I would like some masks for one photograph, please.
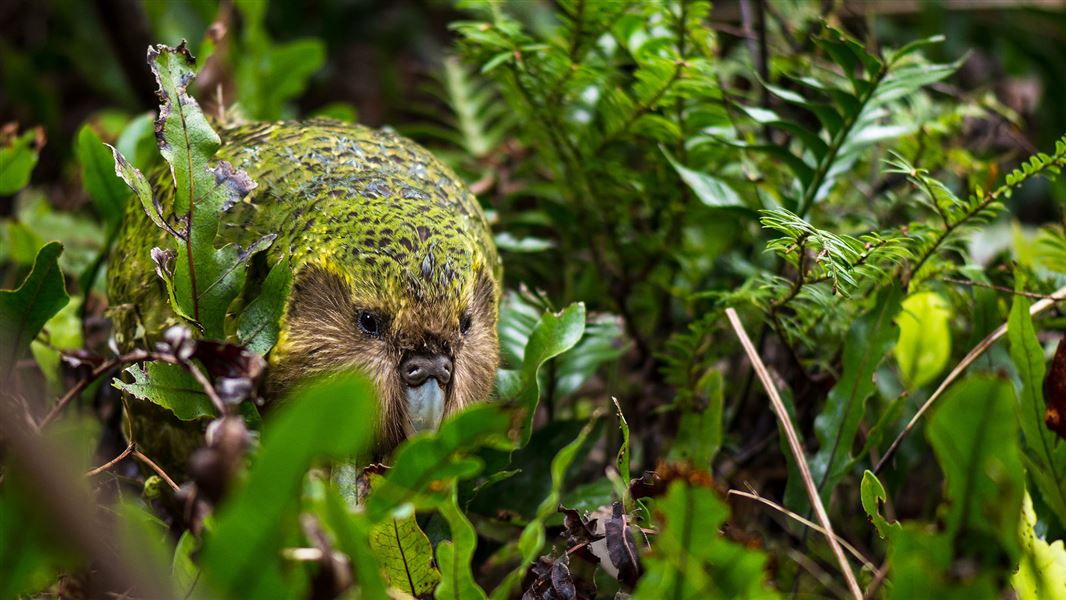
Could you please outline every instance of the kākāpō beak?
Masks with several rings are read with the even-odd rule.
[[[413,431],[434,430],[438,428],[444,415],[445,401],[453,370],[453,362],[451,358],[442,354],[429,355],[423,354],[413,354],[403,361],[400,368],[402,378],[406,386],[405,392],[408,405],[408,413]]]

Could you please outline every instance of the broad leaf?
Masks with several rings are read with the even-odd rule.
[[[115,378],[112,385],[116,388],[127,392],[139,399],[151,402],[169,410],[181,420],[190,420],[205,417],[217,416],[217,412],[202,387],[186,369],[178,365],[159,362],[149,362],[144,366],[132,366],[125,371],[134,378],[128,383]]]
[[[724,181],[709,174],[691,169],[679,163],[665,148],[660,148],[682,180],[695,194],[704,205],[712,207],[732,207],[747,208],[747,206],[736,192]]]
[[[0,196],[7,196],[19,191],[28,185],[31,174],[37,162],[43,137],[43,129],[38,128],[14,137],[0,147]]]
[[[723,433],[722,428],[724,401],[724,394],[722,373],[717,369],[707,371],[695,385],[700,394],[691,401],[691,405],[679,407],[681,411],[677,434],[669,450],[670,458],[688,460],[698,468],[709,469],[712,461],[721,446]]]
[[[901,290],[896,286],[891,286],[882,293],[873,309],[852,324],[843,347],[843,369],[840,378],[830,391],[824,409],[815,421],[815,432],[819,442],[819,450],[810,460],[811,473],[824,502],[828,504],[832,491],[841,478],[852,455],[851,449],[865,410],[866,401],[875,391],[874,374],[879,364],[889,352],[896,337],[895,327],[893,321],[900,309]]]
[[[130,191],[120,178],[115,176],[115,163],[113,154],[103,142],[90,125],[85,124],[78,133],[74,149],[80,166],[83,186],[93,202],[97,212],[106,225],[109,234],[113,234],[121,223],[125,208],[125,204],[130,195]]]
[[[671,483],[666,495],[653,506],[653,514],[660,531],[653,541],[652,552],[643,557],[646,571],[634,591],[633,599],[684,598],[728,599],[737,598],[776,598],[767,585],[765,570],[768,558],[761,552],[725,539],[719,532],[730,511],[727,506],[711,489],[687,486],[682,480]]]
[[[1018,554],[1017,533],[1024,489],[1024,475],[1017,442],[1018,424],[1011,407],[1013,393],[1009,382],[975,375],[956,385],[943,399],[930,418],[926,432],[944,474],[948,504],[945,522],[948,535],[960,535],[975,542],[979,540],[984,547],[975,550],[993,560],[999,550],[1013,560]]]
[[[246,306],[240,314],[237,321],[237,335],[239,342],[250,351],[264,355],[272,349],[278,338],[280,330],[280,321],[292,286],[292,275],[287,254],[273,266],[263,282],[259,295]]]
[[[408,439],[395,453],[391,469],[379,484],[375,486],[367,500],[367,514],[373,522],[382,521],[391,512],[412,501],[419,508],[433,508],[451,495],[450,484],[457,479],[468,478],[478,473],[483,466],[480,460],[466,454],[472,450],[486,444],[509,447],[510,443],[505,437],[511,425],[511,417],[494,404],[482,404],[464,410],[445,420],[438,432],[423,432]]]
[[[433,562],[433,550],[429,540],[419,527],[413,511],[402,517],[394,517],[373,527],[369,539],[370,547],[383,569],[392,587],[417,597],[425,596],[435,588],[441,577]]]
[[[1045,426],[1044,380],[1046,372],[1043,349],[1037,339],[1029,309],[1030,301],[1022,296],[1015,296],[1010,313],[1007,333],[1010,344],[1010,354],[1020,379],[1015,406],[1026,447],[1025,459],[1030,473],[1046,503],[1050,506],[1062,525],[1066,526],[1066,444],[1060,442],[1056,434]]]
[[[437,563],[440,570],[441,580],[435,592],[435,598],[442,600],[449,598],[478,600],[486,598],[485,593],[476,582],[471,569],[477,542],[477,533],[458,505],[455,487],[453,486],[451,497],[439,505],[439,513],[448,524],[452,540],[440,542],[436,548]]]
[[[495,600],[503,600],[509,597],[513,589],[521,580],[527,569],[538,556],[545,541],[545,520],[556,513],[566,473],[570,465],[596,423],[596,418],[587,423],[574,440],[561,449],[552,460],[551,469],[551,488],[549,494],[542,500],[535,517],[524,528],[519,538],[517,546],[521,559],[519,566],[510,572],[492,593],[491,597]]]
[[[546,361],[559,355],[574,347],[585,332],[585,307],[583,303],[574,303],[558,313],[546,312],[531,332],[526,346],[520,371],[501,371],[498,380],[498,387],[501,397],[517,405],[523,423],[519,435],[518,446],[524,446],[529,440],[532,430],[532,422],[540,399],[539,370]]]
[[[1030,496],[1025,494],[1023,506],[1023,517],[1019,524],[1019,535],[1022,547],[1022,555],[1017,571],[1011,576],[1011,584],[1019,600],[1029,600],[1060,599],[1066,596],[1066,548],[1063,541],[1059,540],[1049,543],[1037,535],[1035,528],[1037,520]]]
[[[933,292],[920,292],[907,297],[903,302],[901,311],[897,319],[899,334],[895,350],[895,355],[903,378],[909,389],[917,389],[930,382],[944,369],[950,356],[951,344],[951,332],[949,326],[951,311],[946,301],[939,295]]]
[[[0,377],[5,382],[15,363],[28,349],[30,344],[50,318],[59,312],[69,301],[63,275],[58,264],[58,259],[64,247],[59,242],[50,242],[39,249],[30,273],[16,290],[0,290]]]
[[[226,597],[289,598],[292,590],[285,585],[280,564],[280,551],[286,526],[293,527],[292,518],[304,476],[315,460],[321,458],[344,459],[364,451],[372,439],[377,407],[372,385],[362,375],[341,374],[301,387],[290,396],[266,424],[260,450],[244,484],[234,491],[217,512],[214,530],[205,540],[201,560],[205,576],[216,591]]]

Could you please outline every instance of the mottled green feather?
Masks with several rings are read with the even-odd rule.
[[[216,247],[232,241],[244,249],[267,234],[277,234],[260,267],[249,271],[245,294],[230,306],[231,318],[258,293],[269,268],[287,258],[296,281],[306,268],[321,268],[340,277],[351,289],[353,304],[381,310],[397,322],[418,321],[418,313],[428,308],[457,323],[474,291],[479,273],[490,277],[499,298],[500,265],[487,222],[476,200],[454,173],[425,150],[387,130],[378,131],[333,120],[316,120],[300,122],[255,123],[219,131],[222,144],[212,162],[227,160],[258,183],[254,190],[223,214]],[[150,219],[139,202],[129,204],[109,267],[108,291],[115,336],[120,348],[150,347],[168,326],[184,321],[173,311],[151,255],[154,247],[170,248],[173,238]],[[137,441],[151,456],[181,474],[188,454],[202,443],[202,422],[180,422],[156,406],[138,402],[131,406]],[[169,170],[150,177],[160,205],[175,229],[183,229],[173,216],[174,190]],[[283,316],[271,360],[288,352],[286,322]],[[495,357],[495,337],[486,356]],[[237,327],[230,318],[229,334]],[[495,331],[495,309],[490,327]]]
[[[458,306],[469,294],[476,272],[487,269],[499,286],[500,268],[488,225],[476,199],[451,171],[421,147],[387,130],[375,130],[338,121],[322,120],[255,123],[221,131],[222,145],[215,157],[246,171],[258,185],[253,192],[223,215],[219,244],[230,240],[244,247],[270,232],[279,235],[267,254],[271,265],[288,252],[294,274],[313,264],[343,277],[357,294],[364,289],[368,300],[385,304],[381,308],[400,318],[407,309],[430,303]],[[169,309],[149,253],[154,246],[166,246],[166,234],[152,223],[139,205],[130,205],[118,242],[108,287],[119,346],[128,347],[155,338],[167,324],[179,322]],[[164,212],[171,211],[174,190],[167,177],[153,178]]]

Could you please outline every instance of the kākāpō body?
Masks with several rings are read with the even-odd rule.
[[[257,123],[219,131],[223,142],[214,160],[227,160],[255,180],[257,187],[223,216],[220,237],[245,247],[267,233],[278,235],[261,264],[272,265],[288,253],[293,280],[277,343],[268,356],[267,397],[279,397],[303,379],[344,368],[359,367],[375,381],[379,399],[378,453],[387,451],[414,431],[436,426],[445,414],[490,396],[498,359],[497,322],[501,269],[488,224],[475,198],[453,172],[418,145],[395,134],[331,120]],[[152,247],[164,245],[165,237],[138,205],[129,208],[112,257],[108,286],[116,339],[122,349],[153,343],[167,326],[181,321],[169,309],[166,293],[149,255]],[[249,273],[250,287],[266,273],[261,267]],[[159,194],[167,210],[170,196],[165,187]],[[140,443],[154,432],[138,433]]]

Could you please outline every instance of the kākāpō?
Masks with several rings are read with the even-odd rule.
[[[213,160],[226,160],[245,172],[258,184],[250,195],[227,211],[219,235],[244,247],[269,232],[277,235],[263,262],[272,266],[287,252],[293,277],[276,344],[267,357],[266,397],[277,398],[307,377],[356,366],[374,380],[380,402],[377,453],[384,454],[414,431],[437,426],[444,415],[490,396],[498,360],[497,322],[502,271],[488,224],[476,198],[452,171],[415,143],[386,130],[376,130],[328,119],[249,124],[219,131],[223,143]],[[151,248],[162,245],[166,234],[154,225],[138,203],[131,203],[115,246],[107,281],[116,339],[122,350],[153,343],[166,327],[181,321],[169,308],[167,294],[150,258]],[[164,432],[139,431],[138,444],[172,444]],[[166,209],[170,199],[164,185],[158,193]],[[266,274],[263,269],[252,269],[250,283]],[[160,448],[160,454],[175,455],[174,448]],[[168,427],[181,428],[171,417]]]

